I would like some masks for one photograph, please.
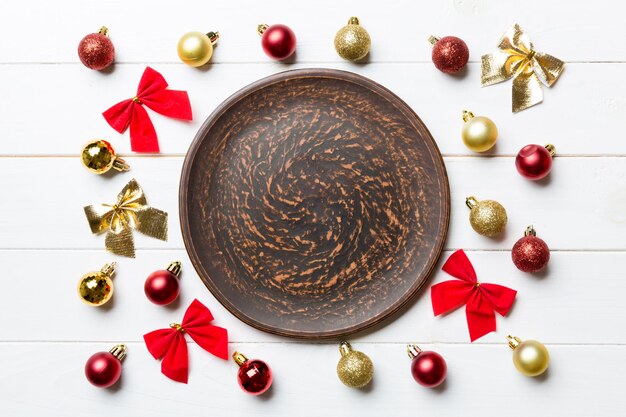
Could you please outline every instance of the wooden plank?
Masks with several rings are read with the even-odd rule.
[[[623,158],[564,158],[556,161],[553,171],[547,180],[538,183],[525,180],[515,170],[513,158],[450,158],[445,159],[451,186],[452,215],[447,247],[452,248],[509,250],[528,225],[532,224],[553,249],[588,249],[599,250],[624,249],[624,233],[626,229],[626,190],[623,179],[626,175],[626,167]],[[113,203],[118,193],[131,178],[136,177],[144,189],[150,205],[169,212],[170,239],[167,243],[136,234],[136,243],[138,248],[184,248],[178,224],[178,184],[183,157],[144,158],[126,158],[131,167],[131,172],[110,177],[97,176],[87,172],[76,158],[5,158],[0,165],[0,189],[6,190],[4,213],[0,218],[0,229],[3,233],[0,248],[42,248],[46,249],[77,248],[100,249],[104,247],[104,237],[90,234],[82,206],[99,203]],[[473,232],[468,222],[469,209],[465,205],[465,198],[473,194],[479,199],[494,199],[501,202],[508,211],[509,222],[504,235],[494,239],[483,237]]]
[[[325,0],[295,5],[287,0],[273,1],[271,6],[254,0],[243,0],[215,4],[199,0],[186,1],[184,7],[172,7],[167,0],[145,0],[129,2],[90,0],[63,0],[52,2],[25,0],[16,5],[5,1],[0,6],[0,35],[5,39],[16,39],[15,34],[19,33],[19,41],[5,42],[0,62],[77,63],[76,45],[83,36],[104,26],[109,26],[119,62],[178,62],[176,44],[181,35],[190,30],[219,30],[221,39],[213,57],[214,62],[263,62],[269,60],[262,52],[256,28],[259,23],[286,23],[294,29],[298,38],[297,62],[336,62],[340,60],[333,48],[334,34],[353,15],[357,15],[372,37],[371,62],[430,62],[430,44],[425,40],[432,34],[443,36],[450,34],[462,37],[469,44],[472,61],[478,61],[481,54],[492,52],[505,30],[516,21],[528,31],[538,50],[552,54],[566,61],[626,61],[626,44],[616,41],[622,37],[622,16],[613,0],[601,0],[590,3],[583,0],[572,0],[565,6],[559,2],[527,0],[521,8],[518,3],[505,1],[459,0],[444,2],[418,2],[407,0],[393,2],[382,7],[379,1],[367,0],[354,3]]]
[[[240,322],[216,301],[197,276],[185,252],[181,250],[153,250],[140,252],[136,260],[113,258],[102,251],[80,250],[60,251],[0,251],[0,262],[4,269],[4,289],[0,293],[1,316],[0,323],[4,330],[3,341],[141,341],[143,334],[182,319],[185,309],[195,297],[212,309],[218,325],[228,328],[232,342],[287,342],[291,340],[263,333]],[[481,281],[502,284],[518,290],[516,303],[507,318],[497,317],[497,332],[486,336],[475,343],[502,343],[507,333],[513,332],[521,336],[536,338],[547,343],[626,343],[626,334],[620,330],[626,327],[626,311],[621,290],[623,282],[619,266],[626,263],[626,253],[580,252],[554,252],[547,271],[538,275],[530,275],[518,271],[511,262],[509,252],[467,252]],[[443,317],[433,318],[429,290],[424,290],[402,314],[386,321],[383,325],[355,336],[354,340],[366,342],[403,342],[414,340],[426,343],[446,342],[466,344],[469,340],[464,310],[460,309]],[[83,304],[76,295],[76,285],[82,275],[114,259],[119,265],[114,281],[115,291],[112,301],[102,308],[92,308]],[[167,308],[151,304],[144,295],[143,284],[148,274],[177,259],[183,262],[181,299]],[[451,252],[445,252],[433,277],[433,284],[452,278],[439,269]]]
[[[624,71],[624,64],[593,65],[589,64],[570,64],[562,79],[552,89],[544,88],[545,101],[537,107],[514,115],[510,111],[511,83],[484,88],[479,87],[479,64],[470,64],[466,78],[461,79],[447,76],[435,70],[431,64],[372,64],[357,66],[342,63],[293,65],[268,64],[216,65],[203,72],[180,65],[153,65],[167,78],[171,88],[189,90],[195,121],[185,122],[169,119],[149,111],[159,136],[162,154],[181,155],[186,152],[199,127],[219,103],[236,91],[255,80],[282,70],[312,66],[324,66],[357,72],[388,87],[408,103],[425,122],[445,155],[474,155],[462,143],[460,136],[462,124],[461,113],[464,108],[494,119],[500,131],[499,142],[491,155],[515,155],[525,145],[531,143],[555,143],[558,155],[626,155],[626,141],[620,140],[616,133],[621,131],[626,114],[626,83],[618,82]],[[128,133],[120,135],[109,126],[100,114],[110,106],[133,95],[145,66],[138,65],[118,65],[112,74],[103,74],[74,65],[0,65],[0,90],[4,99],[0,102],[0,114],[11,116],[0,118],[0,133],[4,139],[0,144],[0,155],[77,155],[84,143],[93,138],[107,138],[121,155],[130,152]]]
[[[311,416],[343,414],[365,416],[414,416],[418,409],[420,415],[456,415],[459,410],[472,410],[472,415],[491,416],[565,415],[575,417],[621,415],[626,407],[626,399],[620,392],[626,381],[626,362],[622,360],[626,350],[624,346],[548,346],[551,356],[551,366],[544,378],[526,378],[513,368],[508,346],[422,345],[426,349],[433,349],[445,356],[448,366],[448,379],[440,389],[428,389],[418,386],[411,378],[404,344],[357,344],[353,346],[369,355],[376,366],[374,380],[368,388],[361,390],[345,388],[336,377],[335,368],[339,355],[336,345],[330,344],[239,344],[231,346],[231,351],[239,349],[251,357],[259,357],[267,361],[274,370],[274,383],[270,391],[260,398],[246,395],[238,387],[236,381],[237,365],[213,357],[196,346],[190,346],[189,352],[191,368],[188,385],[173,382],[160,374],[159,365],[140,344],[130,344],[120,384],[110,389],[100,389],[90,386],[83,376],[84,361],[93,353],[109,348],[114,342],[97,344],[81,343],[39,344],[18,343],[0,344],[3,371],[0,377],[0,411],[3,415],[18,417],[39,415],[68,417],[125,415],[150,416],[228,415],[233,417],[254,415],[263,416],[290,415]],[[602,384],[606,372],[611,372],[610,383]]]

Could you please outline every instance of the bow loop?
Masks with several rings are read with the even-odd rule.
[[[107,122],[118,132],[123,133],[130,125],[131,150],[138,152],[159,152],[159,146],[156,132],[144,105],[156,112],[168,117],[185,120],[192,120],[191,108],[187,92],[167,89],[168,84],[162,75],[150,67],[146,67],[139,84],[136,97],[124,100],[105,111],[103,115]]]
[[[495,312],[503,316],[507,314],[513,304],[517,291],[500,285],[487,283],[478,283],[474,268],[463,250],[458,250],[451,255],[442,268],[446,272],[460,281],[449,280],[431,286],[431,298],[433,310],[435,316],[450,312],[465,304],[466,308],[466,316],[471,342],[496,329]]]
[[[151,355],[157,360],[162,358],[161,369],[162,373],[171,379],[180,382],[187,383],[188,377],[188,353],[184,335],[188,334],[200,347],[216,356],[226,360],[228,356],[228,337],[226,329],[212,325],[213,317],[209,309],[196,299],[187,308],[181,324],[171,324],[169,328],[157,330],[144,335],[144,340]]]
[[[514,78],[512,94],[512,112],[518,112],[539,103],[543,100],[542,83],[549,87],[554,84],[564,69],[564,62],[550,55],[542,53],[536,51],[527,33],[523,31],[519,25],[515,23],[502,37],[498,45],[499,52],[492,54],[483,55],[481,59],[481,86],[487,86]]]
[[[162,240],[167,240],[167,213],[147,205],[147,200],[142,189],[134,178],[119,193],[115,204],[104,204],[85,206],[84,210],[93,234],[107,233],[105,240],[105,246],[108,251],[123,256],[134,257],[135,253],[132,229],[136,230],[146,235]]]

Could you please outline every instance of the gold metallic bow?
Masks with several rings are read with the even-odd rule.
[[[497,54],[482,55],[482,67],[481,82],[482,86],[487,86],[513,78],[512,103],[512,112],[518,112],[539,103],[543,100],[543,96],[541,83],[551,87],[562,73],[565,63],[553,56],[535,51],[528,35],[522,30],[518,24],[514,24],[503,36],[498,46],[500,50]]]
[[[130,257],[135,257],[134,241],[132,232],[133,228],[146,235],[162,240],[167,240],[168,227],[167,222],[167,213],[147,205],[147,201],[143,191],[134,178],[126,185],[118,195],[117,201],[114,205],[106,204],[92,205],[83,207],[93,234],[100,234],[106,232],[105,245],[107,250],[115,254]]]

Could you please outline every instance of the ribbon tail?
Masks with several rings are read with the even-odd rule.
[[[469,303],[466,307],[466,316],[471,343],[487,334],[496,330],[496,320],[494,310],[489,310],[473,309]]]
[[[130,130],[131,150],[135,152],[146,153],[157,153],[160,151],[156,131],[146,110],[140,105],[134,106],[133,115],[130,122]]]
[[[136,230],[148,236],[162,240],[167,242],[168,234],[168,214],[165,212],[158,209],[146,206],[136,212],[138,223]]]
[[[486,54],[481,57],[481,85],[484,87],[505,81],[509,79],[514,75],[510,67],[509,60],[509,56],[501,53],[497,54]]]
[[[514,303],[517,291],[501,285],[485,283],[481,285],[483,295],[491,304],[493,309],[501,315],[506,316]]]
[[[543,98],[542,86],[540,81],[536,74],[531,69],[520,73],[513,79],[512,94],[512,111],[515,113],[519,112],[542,102]]]
[[[117,255],[134,258],[135,254],[134,239],[132,234],[132,230],[125,226],[120,232],[116,233],[109,231],[106,236],[105,243],[106,250]]]
[[[176,331],[177,334],[163,358],[161,365],[161,370],[163,374],[172,380],[186,384],[188,381],[188,351],[186,341],[184,337],[180,332]]]
[[[168,117],[184,120],[192,120],[192,111],[187,91],[173,90],[161,90],[142,98],[142,102],[151,109],[158,113]]]
[[[84,211],[88,221],[91,231],[95,234],[99,234],[111,229],[111,225],[110,221],[113,215],[113,211],[110,206],[102,205],[91,205],[84,207]]]

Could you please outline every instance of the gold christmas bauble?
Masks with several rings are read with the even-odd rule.
[[[78,286],[78,292],[81,299],[84,302],[88,305],[96,307],[103,305],[111,299],[114,289],[111,278],[115,270],[115,263],[107,264],[99,271],[91,272],[84,275],[80,280]]]
[[[358,61],[364,58],[369,52],[371,41],[370,37],[367,31],[359,24],[359,20],[355,17],[351,17],[347,25],[341,28],[336,34],[334,41],[335,48],[338,54],[344,59],[352,61]]]
[[[178,43],[177,49],[178,55],[182,62],[193,67],[199,67],[205,65],[212,57],[214,47],[219,37],[219,32],[210,32],[206,34],[196,31],[189,32],[182,36]]]
[[[494,122],[489,118],[482,116],[474,116],[470,111],[464,111],[463,116],[464,124],[462,130],[462,138],[465,145],[471,150],[475,152],[484,152],[492,148],[496,143],[498,135],[498,130]]]
[[[499,203],[497,201],[487,200],[478,201],[474,196],[466,198],[466,204],[470,209],[469,221],[472,227],[476,232],[484,236],[492,237],[502,232],[506,226],[507,220],[507,216],[505,208]]]
[[[339,378],[344,385],[353,388],[361,388],[367,385],[372,380],[373,374],[373,364],[370,358],[362,352],[352,350],[351,345],[347,342],[342,342],[340,346],[341,357],[337,365],[337,373]]]
[[[107,172],[112,168],[118,171],[127,171],[129,167],[122,158],[117,157],[110,143],[104,140],[98,139],[87,143],[83,148],[81,154],[81,163],[90,171],[97,174],[103,174]]]
[[[546,371],[549,366],[549,353],[545,345],[535,340],[530,340],[522,341],[517,337],[508,336],[509,346],[514,350],[513,355],[513,361],[517,370],[524,375],[532,377],[541,375]]]

